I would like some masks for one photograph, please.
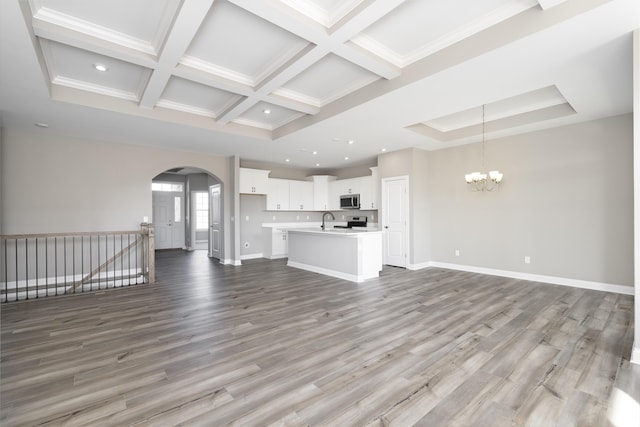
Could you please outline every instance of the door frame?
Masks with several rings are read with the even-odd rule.
[[[209,204],[209,218],[208,241],[208,257],[211,258],[217,259],[221,262],[223,262],[224,227],[223,218],[224,220],[223,197],[224,197],[223,186],[221,183],[216,183],[208,186]],[[220,218],[219,239],[219,255],[216,257],[212,249],[214,242],[213,235],[213,220],[212,220],[214,212],[213,205],[213,198],[211,197],[212,189],[218,188],[220,194],[219,199],[219,211],[218,213]]]
[[[405,185],[405,194],[403,206],[405,217],[404,239],[405,263],[404,268],[408,268],[410,264],[411,251],[410,238],[410,228],[411,224],[410,209],[410,202],[409,198],[410,192],[410,184],[408,175],[404,175],[400,176],[381,178],[381,210],[380,214],[381,224],[383,227],[387,227],[388,213],[385,208],[386,207],[387,189],[388,182],[392,181],[403,180]],[[387,245],[388,243],[387,234],[386,231],[383,235],[383,265],[387,265]]]

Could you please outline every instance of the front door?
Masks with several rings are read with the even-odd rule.
[[[221,186],[218,184],[210,187],[210,210],[209,208],[210,216],[209,249],[209,257],[220,259],[221,255],[221,244],[222,240],[221,231],[222,226],[221,223]]]
[[[165,249],[182,248],[184,244],[183,198],[182,192],[160,191],[155,191],[152,193],[153,201],[153,222],[155,226],[155,245],[156,249]]]
[[[382,194],[383,214],[382,221],[385,233],[384,246],[384,264],[401,267],[406,267],[407,263],[407,242],[408,244],[407,227],[407,187],[408,177],[399,177],[397,178],[390,178],[382,180],[383,189]]]

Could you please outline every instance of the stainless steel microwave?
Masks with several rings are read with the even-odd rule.
[[[350,194],[346,195],[341,195],[340,198],[340,208],[343,209],[360,209],[360,195],[358,194]]]

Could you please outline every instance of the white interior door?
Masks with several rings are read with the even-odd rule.
[[[209,250],[209,257],[220,259],[221,255],[221,185],[216,185],[210,186],[210,207],[209,211],[210,215]]]
[[[408,199],[407,195],[408,177],[399,177],[397,178],[387,178],[382,180],[382,202],[383,206],[382,215],[382,221],[385,232],[384,247],[384,264],[401,267],[406,267],[408,254]]]
[[[175,192],[155,191],[152,193],[153,207],[153,222],[155,226],[155,245],[156,249],[162,249],[183,248],[184,242],[183,198],[181,192]]]

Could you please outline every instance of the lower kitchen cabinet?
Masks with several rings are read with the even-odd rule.
[[[288,234],[286,230],[273,227],[263,227],[264,248],[263,253],[264,257],[269,259],[286,258],[288,255]]]

